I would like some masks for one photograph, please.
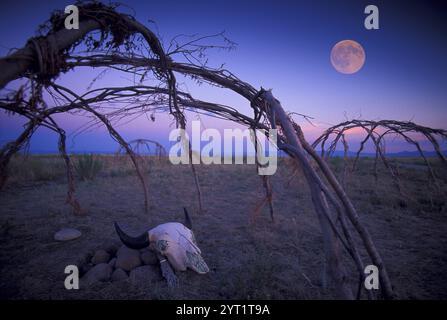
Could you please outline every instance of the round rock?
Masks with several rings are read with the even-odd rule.
[[[115,269],[115,270],[112,274],[111,279],[114,283],[116,281],[126,280],[128,277],[126,272],[122,269]]]
[[[55,233],[54,238],[57,241],[67,241],[75,239],[80,237],[82,234],[79,230],[71,228],[64,228]]]
[[[92,262],[94,265],[102,263],[107,263],[110,259],[110,254],[104,250],[97,250],[91,260],[91,264]]]
[[[106,251],[112,256],[115,256],[119,247],[121,246],[119,245],[112,244],[108,246],[107,246],[105,250]]]
[[[94,265],[90,263],[84,263],[86,264],[82,264],[80,268],[80,275],[82,276],[84,275],[90,270],[94,267]]]
[[[107,263],[113,268],[115,268],[115,263],[116,265],[117,258],[114,258],[112,259]]]
[[[112,268],[106,263],[101,263],[96,265],[87,272],[82,279],[82,281],[88,285],[99,281],[104,282],[109,280],[112,273]]]
[[[141,265],[141,263],[140,254],[138,250],[130,249],[123,245],[118,251],[117,255],[117,259],[115,264],[115,268],[120,268],[126,271],[130,271],[135,268]]]
[[[140,257],[144,265],[157,265],[158,263],[158,259],[155,253],[149,250],[145,249],[140,251]]]

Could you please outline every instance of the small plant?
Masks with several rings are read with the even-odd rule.
[[[97,159],[93,154],[85,154],[80,157],[79,158],[76,166],[75,166],[78,176],[79,174],[80,179],[84,181],[89,180],[94,180],[94,179],[99,173],[102,169],[103,168],[103,164],[101,160]]]
[[[21,156],[14,159],[9,168],[9,173],[12,179],[17,182],[19,181],[23,182],[36,181],[53,181],[57,179],[65,177],[65,165],[58,156],[47,157],[39,155],[29,155],[25,157]]]

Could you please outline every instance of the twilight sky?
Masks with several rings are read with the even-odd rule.
[[[153,1],[128,1],[121,1],[136,11],[136,18],[158,32],[166,44],[177,34],[212,34],[225,30],[228,37],[239,45],[234,51],[210,51],[209,56],[215,67],[226,62],[226,68],[255,87],[271,88],[286,110],[314,116],[317,127],[313,127],[300,120],[307,137],[312,141],[324,128],[350,118],[411,120],[419,124],[446,129],[447,73],[447,5],[439,1],[362,1],[321,1],[246,1],[236,0],[214,1],[181,1],[175,0]],[[70,1],[16,1],[3,0],[0,5],[0,55],[4,56],[10,48],[23,46],[28,38],[33,35],[38,25],[47,19],[52,9],[63,9]],[[343,39],[351,39],[361,43],[366,53],[366,63],[359,72],[349,75],[339,73],[330,65],[330,52],[333,45]],[[118,129],[126,139],[151,138],[166,144],[171,118],[159,116],[154,124],[143,117]],[[114,151],[118,148],[103,129],[69,136],[69,151]],[[233,106],[251,115],[248,102],[230,92],[206,87],[194,87],[192,83],[185,82],[185,86],[196,97]],[[40,128],[31,141],[31,151],[57,151],[56,135]],[[19,134],[23,120],[0,114],[0,145]],[[82,70],[61,76],[62,82],[82,91],[99,71]],[[377,5],[380,13],[380,30],[365,30],[364,25],[364,7],[369,4]],[[69,134],[83,124],[83,119],[66,116],[58,119]],[[95,85],[128,85],[130,80],[112,73]],[[222,128],[235,126],[229,122],[221,122],[201,116],[204,126]],[[389,151],[412,150],[406,145],[394,142]],[[149,23],[149,19],[155,21],[156,25]],[[122,11],[130,12],[124,7]]]

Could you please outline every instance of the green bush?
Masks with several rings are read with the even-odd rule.
[[[103,167],[103,165],[102,161],[98,159],[92,154],[87,154],[80,156],[75,167],[78,175],[79,175],[80,179],[84,181],[87,180],[94,180],[95,177],[99,174]]]

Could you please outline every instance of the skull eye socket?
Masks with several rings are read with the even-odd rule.
[[[159,240],[155,242],[155,246],[158,251],[162,252],[166,251],[169,245],[168,246],[168,241],[166,240]]]

